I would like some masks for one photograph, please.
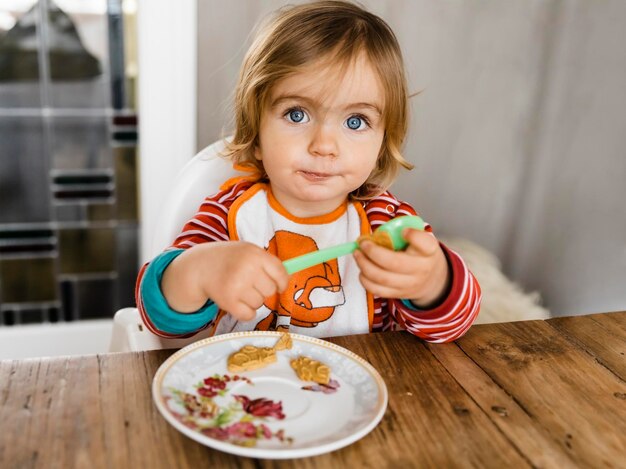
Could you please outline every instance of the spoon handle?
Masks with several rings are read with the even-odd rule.
[[[350,254],[356,250],[359,246],[356,241],[352,241],[312,252],[286,260],[283,263],[288,273],[291,274],[305,269],[314,265],[322,263],[335,258]]]

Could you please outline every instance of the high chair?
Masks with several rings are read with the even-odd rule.
[[[187,221],[193,217],[205,197],[218,192],[221,184],[231,177],[244,174],[233,169],[231,162],[219,155],[225,146],[225,140],[219,140],[202,150],[189,161],[175,178],[160,214],[148,253],[151,259],[171,244]],[[165,339],[152,334],[143,323],[137,308],[129,307],[117,311],[114,317],[112,334],[109,351],[114,352],[149,350],[168,348],[179,348],[203,338],[202,332],[188,339]]]

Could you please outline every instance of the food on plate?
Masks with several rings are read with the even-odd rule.
[[[289,333],[283,333],[279,339],[276,343],[273,348],[278,351],[292,348],[292,339]]]
[[[227,369],[232,373],[255,370],[266,366],[277,361],[276,351],[288,349],[292,348],[292,339],[288,333],[283,333],[276,343],[273,347],[258,347],[251,345],[246,345],[239,350],[228,356],[227,363]]]
[[[251,345],[247,345],[235,352],[228,357],[227,365],[229,372],[239,372],[255,370],[266,366],[277,361],[275,348],[269,347],[256,347]]]
[[[291,366],[295,371],[299,378],[304,381],[313,381],[322,384],[328,384],[330,379],[330,367],[318,361],[305,356],[301,356],[291,361]]]

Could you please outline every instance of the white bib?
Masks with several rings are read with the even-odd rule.
[[[373,300],[358,280],[359,270],[351,254],[292,274],[286,291],[266,300],[252,321],[240,322],[228,314],[220,313],[214,334],[255,330],[284,330],[309,336],[326,337],[366,333],[370,332],[373,315]],[[283,260],[316,250],[356,240],[360,235],[369,233],[369,222],[360,205],[348,203],[329,214],[319,217],[301,219],[294,217],[278,204],[264,184],[256,184],[231,205],[228,222],[231,239],[249,242],[264,248]]]

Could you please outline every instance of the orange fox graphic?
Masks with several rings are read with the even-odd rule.
[[[293,274],[285,291],[267,298],[264,305],[271,310],[270,314],[256,325],[255,330],[281,330],[288,329],[288,325],[281,324],[280,317],[290,317],[290,324],[302,327],[314,327],[332,316],[336,307],[345,303],[345,298],[338,269],[338,259],[334,259]],[[284,260],[319,249],[313,239],[299,234],[281,230],[276,232],[274,237],[270,240],[267,251]]]

